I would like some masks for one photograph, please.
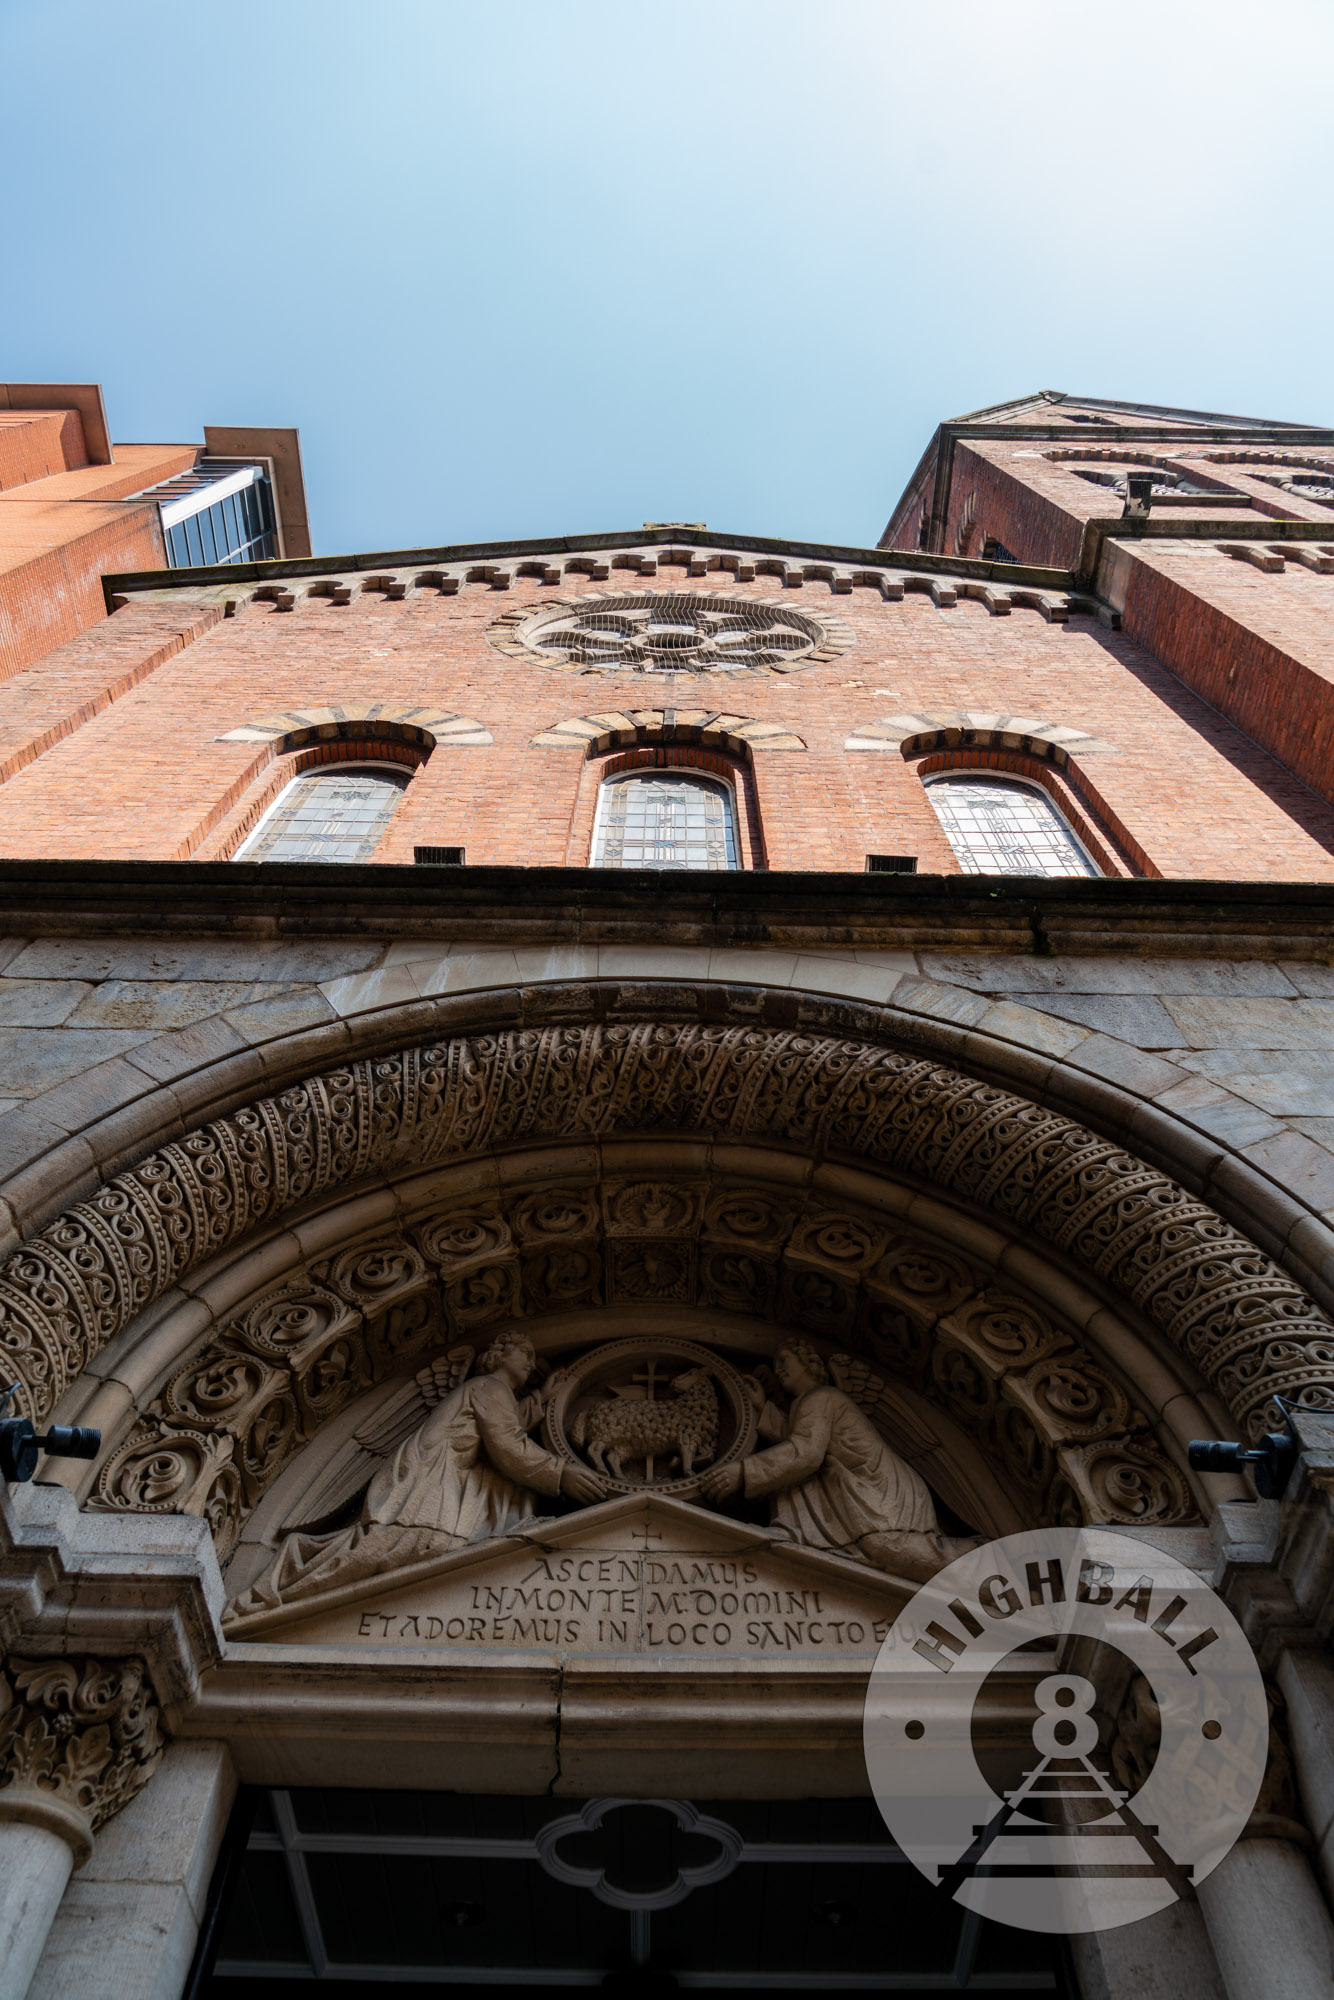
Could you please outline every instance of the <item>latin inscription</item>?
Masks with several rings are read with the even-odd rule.
[[[415,1601],[406,1594],[390,1608],[358,1609],[320,1620],[321,1636],[375,1645],[429,1645],[591,1652],[734,1654],[875,1653],[894,1619],[892,1606],[858,1601],[844,1589],[776,1575],[772,1566],[751,1560],[639,1551],[585,1551],[540,1556],[421,1592]]]

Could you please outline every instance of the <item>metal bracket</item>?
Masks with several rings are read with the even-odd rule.
[[[1188,1444],[1188,1462],[1192,1470],[1215,1472],[1239,1472],[1249,1468],[1258,1494],[1263,1499],[1281,1499],[1297,1463],[1299,1449],[1286,1405],[1276,1397],[1273,1401],[1283,1416],[1284,1431],[1267,1433],[1254,1448],[1246,1448],[1240,1443],[1217,1440],[1195,1440]]]
[[[94,1460],[101,1448],[101,1430],[79,1426],[52,1426],[45,1435],[38,1435],[30,1418],[0,1418],[0,1478],[10,1483],[26,1483],[32,1479],[41,1454],[85,1460]],[[0,1396],[0,1412],[16,1393],[18,1384],[11,1384]]]

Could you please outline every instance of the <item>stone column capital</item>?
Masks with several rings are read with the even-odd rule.
[[[112,1661],[78,1655],[47,1658],[9,1657],[0,1662],[0,1820],[40,1825],[64,1839],[72,1849],[76,1867],[89,1857],[93,1834],[142,1788],[161,1759],[164,1743],[159,1706],[144,1661],[136,1656]]]

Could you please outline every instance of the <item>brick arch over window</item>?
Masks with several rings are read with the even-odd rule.
[[[532,748],[580,748],[588,758],[615,748],[665,744],[721,750],[748,762],[754,753],[769,751],[806,751],[805,739],[784,724],[743,717],[732,712],[695,709],[608,711],[570,718],[531,738]]]
[[[817,1185],[856,1186],[887,1217],[917,1213],[914,1195],[932,1190],[994,1222],[1002,1235],[1086,1277],[1131,1325],[1146,1325],[1179,1367],[1220,1398],[1244,1433],[1259,1434],[1274,1395],[1317,1408],[1334,1408],[1334,1326],[1295,1281],[1213,1208],[1160,1171],[1059,1112],[925,1058],[852,1039],[750,1022],[734,1027],[657,1017],[456,1035],[344,1063],[184,1134],[66,1209],[0,1264],[7,1371],[20,1382],[22,1410],[42,1419],[88,1363],[192,1272],[248,1239],[271,1235],[296,1208],[315,1214],[329,1199],[406,1174],[463,1167],[456,1204],[476,1203],[479,1164],[515,1150],[578,1137],[583,1150],[619,1135],[689,1138],[694,1148],[765,1145],[812,1163]],[[266,1337],[297,1364],[321,1326],[277,1313]],[[806,1261],[836,1280],[847,1254],[837,1238],[813,1245]],[[217,1434],[214,1405],[184,1425],[206,1457]],[[385,1304],[395,1275],[386,1267],[375,1281]]]
[[[346,703],[285,711],[250,721],[222,735],[218,741],[265,744],[279,752],[319,741],[350,740],[396,740],[410,742],[427,751],[440,747],[480,747],[492,745],[493,737],[479,720],[452,712],[416,705]]]
[[[944,749],[1006,750],[1038,758],[1065,769],[1072,758],[1116,754],[1116,746],[1075,725],[1029,717],[973,711],[899,713],[860,726],[843,742],[845,751],[897,751],[906,759]]]

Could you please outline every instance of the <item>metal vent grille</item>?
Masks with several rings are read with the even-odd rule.
[[[901,874],[912,874],[916,872],[918,857],[873,853],[866,856],[866,872],[877,872]]]
[[[419,864],[447,866],[466,866],[466,849],[462,846],[416,845],[414,849],[414,863]]]

